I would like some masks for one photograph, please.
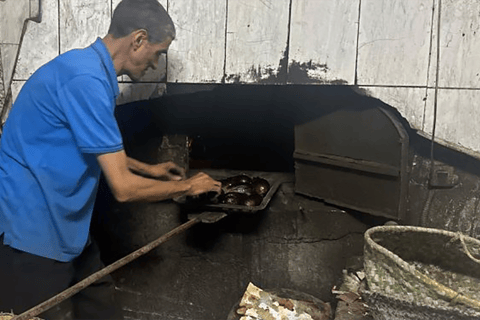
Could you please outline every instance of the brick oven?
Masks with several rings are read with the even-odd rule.
[[[335,304],[332,288],[341,283],[344,269],[361,267],[364,232],[371,226],[383,224],[389,220],[404,221],[407,214],[408,174],[412,156],[409,147],[409,126],[392,108],[349,87],[341,86],[267,86],[255,85],[203,86],[170,84],[167,95],[159,99],[119,106],[117,116],[125,141],[127,154],[146,162],[173,160],[189,168],[191,172],[200,170],[219,177],[244,173],[252,175],[272,174],[281,177],[281,183],[264,209],[249,213],[229,212],[227,217],[216,223],[198,225],[139,259],[117,271],[114,275],[126,317],[146,319],[224,319],[243,293],[249,281],[263,288],[295,290]],[[190,215],[205,211],[202,207],[186,207],[173,201],[153,204],[120,204],[113,201],[104,184],[97,202],[94,229],[107,261],[118,259],[186,221]]]

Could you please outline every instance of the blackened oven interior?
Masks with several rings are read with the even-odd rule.
[[[197,226],[117,271],[114,277],[126,315],[133,319],[146,312],[154,319],[164,319],[168,317],[204,319],[225,319],[232,306],[238,301],[250,281],[262,288],[284,288],[305,292],[325,301],[335,302],[330,290],[341,281],[343,269],[348,262],[363,253],[363,233],[369,225],[381,223],[377,221],[364,222],[343,210],[312,199],[303,198],[295,194],[293,183],[284,183],[279,189],[266,209],[252,215],[232,215],[214,224]],[[200,85],[168,84],[166,95],[161,98],[127,104],[117,108],[116,114],[128,155],[144,162],[155,163],[158,159],[158,151],[164,135],[185,135],[192,138],[189,166],[191,170],[211,169],[215,170],[281,172],[294,177],[294,126],[323,116],[341,108],[363,109],[384,106],[382,102],[348,86]],[[186,221],[189,213],[173,202],[119,204],[113,200],[106,184],[103,179],[99,189],[92,226],[94,237],[98,240],[104,261],[110,263],[139,248]]]

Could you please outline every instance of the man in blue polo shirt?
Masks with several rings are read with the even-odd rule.
[[[196,195],[211,191],[219,192],[221,184],[202,172],[185,180],[183,169],[170,162],[156,165],[148,165],[128,157],[125,153],[121,136],[114,115],[115,101],[119,91],[116,77],[125,73],[135,80],[142,77],[148,68],[156,68],[160,54],[166,53],[175,35],[174,25],[164,8],[155,0],[123,0],[115,9],[108,35],[102,39],[98,38],[90,47],[66,52],[38,69],[25,84],[17,98],[4,128],[0,143],[0,311],[12,311],[18,314],[55,295],[102,267],[97,246],[89,240],[89,229],[100,173],[103,172],[115,198],[119,201],[158,201],[185,195]],[[72,297],[75,319],[119,319],[119,314],[113,306],[111,279],[107,277]],[[53,320],[56,314],[47,311],[41,316]]]

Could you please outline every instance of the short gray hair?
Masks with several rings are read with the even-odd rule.
[[[162,5],[156,0],[122,0],[115,9],[108,33],[112,35],[116,38],[121,38],[127,36],[132,32],[141,29],[146,29],[148,36],[148,40],[153,43],[161,43],[169,39],[174,39],[176,34],[174,23]]]

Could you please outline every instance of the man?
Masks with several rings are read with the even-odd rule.
[[[70,51],[57,57],[36,71],[25,84],[17,98],[5,126],[0,145],[0,311],[21,313],[55,295],[102,267],[97,246],[89,240],[89,227],[101,170],[115,198],[119,201],[159,201],[185,195],[195,195],[212,191],[219,192],[221,184],[202,172],[185,180],[183,169],[170,162],[156,165],[149,165],[130,158],[125,154],[121,136],[114,117],[115,99],[118,92],[117,76],[126,74],[135,80],[140,79],[149,68],[156,68],[161,54],[166,53],[175,35],[174,25],[164,8],[155,0],[123,0],[115,9],[108,35],[84,49]],[[112,305],[112,280],[107,277],[83,290],[72,298],[74,317],[80,319],[110,319],[119,318],[117,311]],[[41,317],[54,319],[55,315],[47,311]]]

